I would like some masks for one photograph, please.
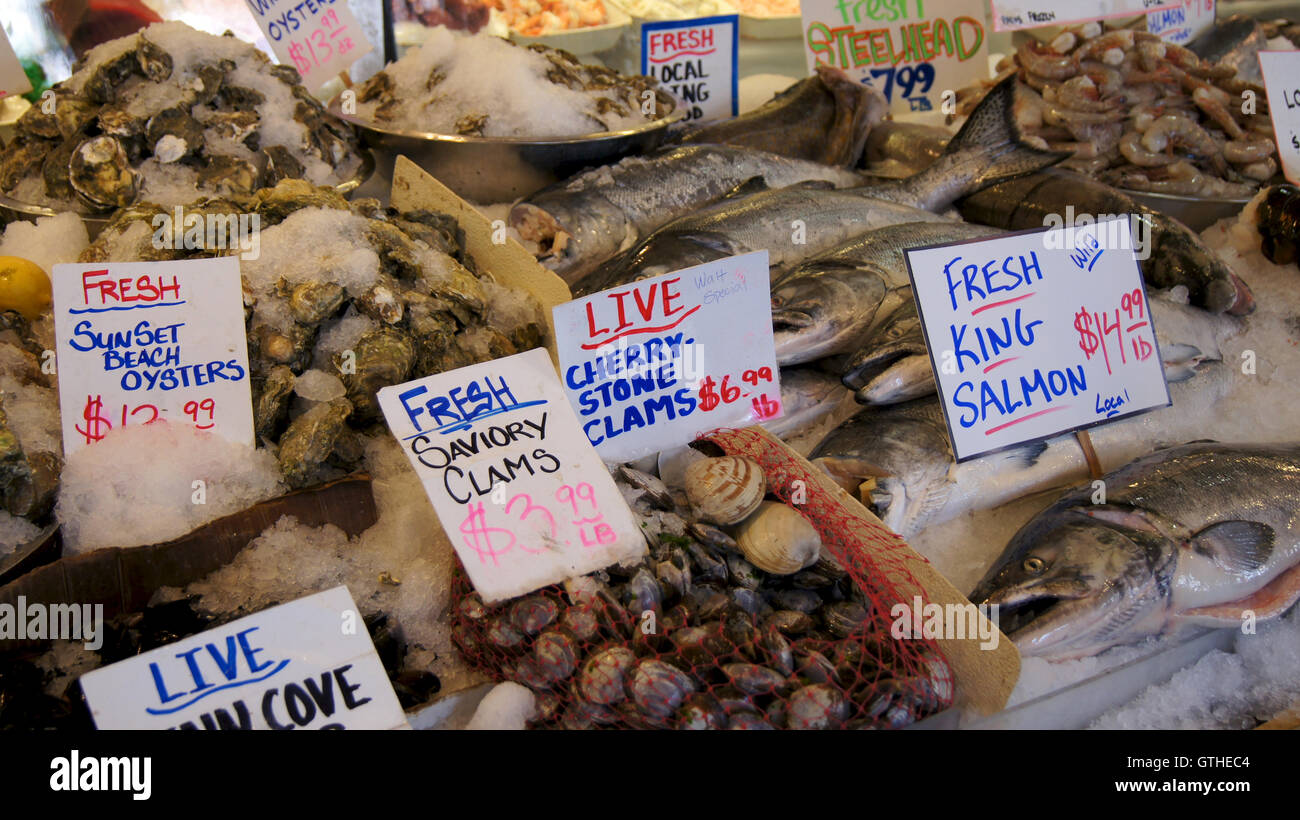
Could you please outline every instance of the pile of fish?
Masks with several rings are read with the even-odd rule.
[[[1193,626],[1241,626],[1248,613],[1261,620],[1280,616],[1300,599],[1300,531],[1295,502],[1300,496],[1300,446],[1267,446],[1194,443],[1152,453],[1102,478],[1108,490],[1103,504],[1097,503],[1091,486],[1068,493],[1022,527],[970,596],[973,602],[1000,606],[1000,625],[1024,654],[1062,660],[1093,655],[1109,648]]]
[[[78,678],[89,671],[125,660],[207,630],[217,628],[248,613],[215,616],[200,610],[190,598],[149,606],[142,611],[114,616],[103,624],[101,648],[93,652],[67,642],[42,654],[29,651],[0,653],[0,730],[94,729],[94,724]],[[375,613],[362,618],[402,708],[410,709],[428,701],[442,686],[437,676],[430,672],[402,669],[408,646],[399,627],[384,613]],[[185,725],[180,728],[225,729],[250,728],[233,721],[220,723],[203,714],[203,725]],[[218,717],[231,718],[226,712]]]
[[[99,46],[88,53],[76,72],[17,120],[14,140],[5,147],[0,165],[0,191],[21,202],[96,213],[147,201],[176,205],[200,194],[219,195],[247,194],[285,178],[305,178],[317,184],[336,185],[351,178],[362,164],[352,128],[326,113],[318,101],[307,92],[295,68],[272,64],[260,50],[233,37],[218,37],[198,32],[181,23],[161,23]]]
[[[369,198],[348,202],[332,188],[314,187],[300,180],[287,180],[244,199],[204,199],[185,208],[186,219],[247,213],[260,217],[260,257],[241,263],[257,440],[275,448],[287,483],[296,488],[316,484],[355,469],[361,462],[365,436],[380,419],[377,390],[411,379],[505,356],[541,345],[545,326],[539,305],[528,295],[499,286],[466,252],[463,234],[453,217],[428,211],[398,212]],[[210,255],[218,251],[186,248],[171,236],[158,243],[153,218],[170,211],[148,204],[121,210],[81,256],[81,261],[156,261]],[[291,280],[280,266],[292,261],[297,272]],[[504,298],[515,308],[500,311],[495,304]],[[240,252],[232,240],[226,253]]]
[[[1266,94],[1260,83],[1239,75],[1235,64],[1205,60],[1189,49],[1146,32],[1127,29],[1106,30],[1097,22],[1066,28],[1046,46],[1029,39],[999,67],[999,78],[1017,76],[1025,85],[1016,116],[1029,141],[1042,147],[1074,154],[1064,165],[1121,188],[1167,194],[1246,199],[1279,170]],[[970,106],[981,97],[980,88],[968,89],[964,105]],[[1245,93],[1254,104],[1242,104]]]
[[[649,556],[636,566],[615,566],[490,608],[465,588],[455,608],[453,636],[464,656],[496,678],[516,681],[532,689],[537,699],[536,726],[572,729],[600,727],[714,729],[768,729],[901,728],[949,704],[954,688],[948,665],[927,641],[894,639],[889,633],[888,605],[871,599],[821,547],[819,531],[795,509],[764,498],[766,489],[760,466],[748,458],[725,456],[698,460],[686,471],[686,504],[656,478],[624,466],[614,474],[650,542]]]

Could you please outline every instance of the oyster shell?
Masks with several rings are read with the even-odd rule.
[[[159,112],[149,119],[145,134],[146,144],[159,162],[170,163],[196,153],[204,144],[204,134],[202,125],[183,108],[170,108]]]
[[[821,544],[820,534],[802,514],[781,503],[762,502],[755,513],[743,522],[736,534],[736,544],[749,561],[761,569],[772,574],[788,575],[810,566],[818,560]]]
[[[117,138],[105,135],[83,141],[73,152],[69,168],[69,183],[81,199],[93,207],[100,209],[125,206],[132,202],[137,192],[138,180],[136,173],[131,169],[125,150]]]
[[[688,499],[702,518],[715,523],[725,525],[738,523],[754,512],[762,501],[766,490],[766,482],[761,467],[751,459],[735,456],[725,456],[692,462],[685,470],[685,488]]]
[[[252,164],[236,157],[218,155],[209,157],[208,163],[199,173],[198,177],[200,184],[223,195],[230,196],[250,195],[257,187],[260,174]]]
[[[326,403],[318,404],[293,421],[280,441],[279,464],[287,482],[291,487],[300,488],[313,483],[318,469],[333,451],[339,436],[344,432],[347,418],[352,414],[352,404],[345,399],[337,399]]]
[[[253,403],[253,412],[256,438],[260,440],[265,439],[274,440],[287,414],[289,407],[295,381],[295,377],[291,369],[286,366],[280,365],[271,369],[264,379]]]

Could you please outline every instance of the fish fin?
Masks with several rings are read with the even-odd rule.
[[[1185,364],[1165,364],[1164,371],[1165,378],[1168,383],[1179,383],[1190,380],[1196,375],[1196,369],[1195,365]]]
[[[1244,611],[1251,611],[1257,619],[1267,619],[1281,615],[1300,600],[1300,564],[1283,573],[1249,596],[1238,600],[1210,606],[1193,608],[1179,613],[1179,619],[1193,619],[1205,625],[1240,625]]]
[[[807,180],[798,182],[786,187],[794,189],[813,190],[834,190],[836,186],[834,183],[828,180]]]
[[[1005,451],[1001,454],[1004,458],[1013,462],[1023,468],[1032,467],[1048,448],[1047,442],[1040,440],[1017,448]]]
[[[960,153],[977,153],[988,159],[971,190],[978,190],[996,183],[1046,168],[1070,157],[1071,153],[1040,150],[1021,142],[1013,111],[1017,81],[1014,75],[1005,79],[988,92],[944,150],[944,156]]]
[[[1205,354],[1195,345],[1181,343],[1172,343],[1160,346],[1161,358],[1167,365],[1172,362],[1184,362],[1194,359],[1205,358]]]
[[[1143,511],[1135,508],[1104,504],[1075,507],[1075,511],[1104,523],[1131,530],[1150,532],[1160,534],[1166,534],[1165,529],[1155,522]]]
[[[739,183],[723,195],[718,201],[746,197],[755,194],[770,190],[770,187],[762,176],[753,176]]]
[[[1223,570],[1237,574],[1249,573],[1263,566],[1271,555],[1276,541],[1276,533],[1271,526],[1258,522],[1239,520],[1232,520],[1214,524],[1196,533],[1188,543],[1192,550],[1211,559]]]

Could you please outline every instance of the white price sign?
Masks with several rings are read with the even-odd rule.
[[[279,62],[297,68],[307,89],[314,92],[332,78],[346,70],[355,62],[373,49],[345,0],[246,0],[248,6],[268,40]]]
[[[556,306],[553,310],[557,346],[565,388],[586,436],[607,463],[620,463],[686,444],[701,433],[722,427],[746,426],[781,416],[779,373],[775,360],[767,252],[761,250],[637,281]]]
[[[1117,17],[1131,17],[1180,6],[1181,0],[1078,0],[991,0],[995,31],[1008,31],[1050,26],[1062,26]]]
[[[1180,0],[1179,4],[1147,14],[1147,30],[1172,43],[1185,45],[1213,25],[1216,15],[1215,0]]]
[[[88,673],[80,678],[96,727],[102,729],[399,729],[410,728],[360,614],[346,586],[341,586],[280,605]]]
[[[1293,183],[1300,184],[1300,51],[1261,51],[1258,55],[1263,76],[1279,155],[1285,177]]]
[[[846,0],[803,0],[800,6],[805,54],[810,75],[820,63],[841,69],[856,79],[881,91],[895,114],[939,111],[944,90],[959,89],[988,76],[988,47],[984,8],[967,0],[890,0],[884,3],[851,3]]]
[[[645,540],[613,480],[584,436],[561,388],[546,349],[538,349],[381,389],[377,396],[389,427],[407,454],[474,587],[487,603],[507,599],[621,562],[638,560],[645,552]]]
[[[32,90],[32,86],[2,26],[0,26],[0,98],[10,95],[27,93]]]
[[[685,107],[685,120],[695,123],[735,116],[738,112],[738,16],[733,14],[706,18],[642,23],[641,73],[654,78]]]
[[[100,440],[112,429],[162,420],[193,426],[251,446],[254,442],[249,369],[241,283],[236,256],[190,260],[134,263],[83,263],[54,265],[53,290],[60,403],[65,456]]]
[[[960,460],[1170,404],[1169,395],[1134,248],[1130,220],[1121,218],[1080,226],[1050,229],[908,251],[906,256],[956,459]]]

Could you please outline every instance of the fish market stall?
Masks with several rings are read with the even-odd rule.
[[[1300,191],[1284,177],[1294,145],[1259,52],[1300,44],[1300,11],[1269,9],[1254,19],[1225,2],[1218,21],[1187,44],[1147,31],[1145,19],[1094,22],[1001,37],[1010,46],[938,110],[908,112],[899,87],[870,81],[870,69],[822,63],[806,74],[801,4],[773,0],[499,0],[421,14],[465,19],[456,28],[422,27],[378,72],[326,83],[235,38],[160,22],[92,48],[15,122],[0,151],[0,728],[287,728],[285,713],[247,708],[241,678],[211,647],[257,626],[306,658],[343,651],[308,625],[310,607],[348,600],[367,692],[335,724],[320,697],[287,718],[299,727],[573,729],[1252,728],[1280,716],[1300,698]],[[671,80],[641,75],[640,27],[737,14],[750,56],[761,42],[769,75],[795,74],[736,115],[701,119]],[[172,649],[207,642],[230,700],[176,705],[155,665],[147,717],[129,715],[122,684]],[[1065,289],[1043,273],[1056,260],[1100,294],[1124,259],[1126,327],[1071,303],[1067,337],[1049,336],[1039,306]],[[1067,391],[1009,376],[1036,354],[1089,376],[1070,388],[1086,421],[1012,439]],[[1104,353],[1145,362],[1142,379],[1169,400],[1138,405],[1126,390],[1097,388],[1098,354],[1110,332],[1131,334]],[[950,247],[972,257],[1000,242],[1022,242],[997,270],[925,268],[924,250]],[[947,274],[955,310],[963,287],[973,342],[943,331],[926,293]],[[946,376],[967,371],[1004,387],[956,404]],[[1004,416],[971,451],[958,408]],[[1099,226],[1121,222],[1132,245],[1105,245]],[[77,630],[44,612],[98,612]],[[292,691],[271,671],[266,698]]]

